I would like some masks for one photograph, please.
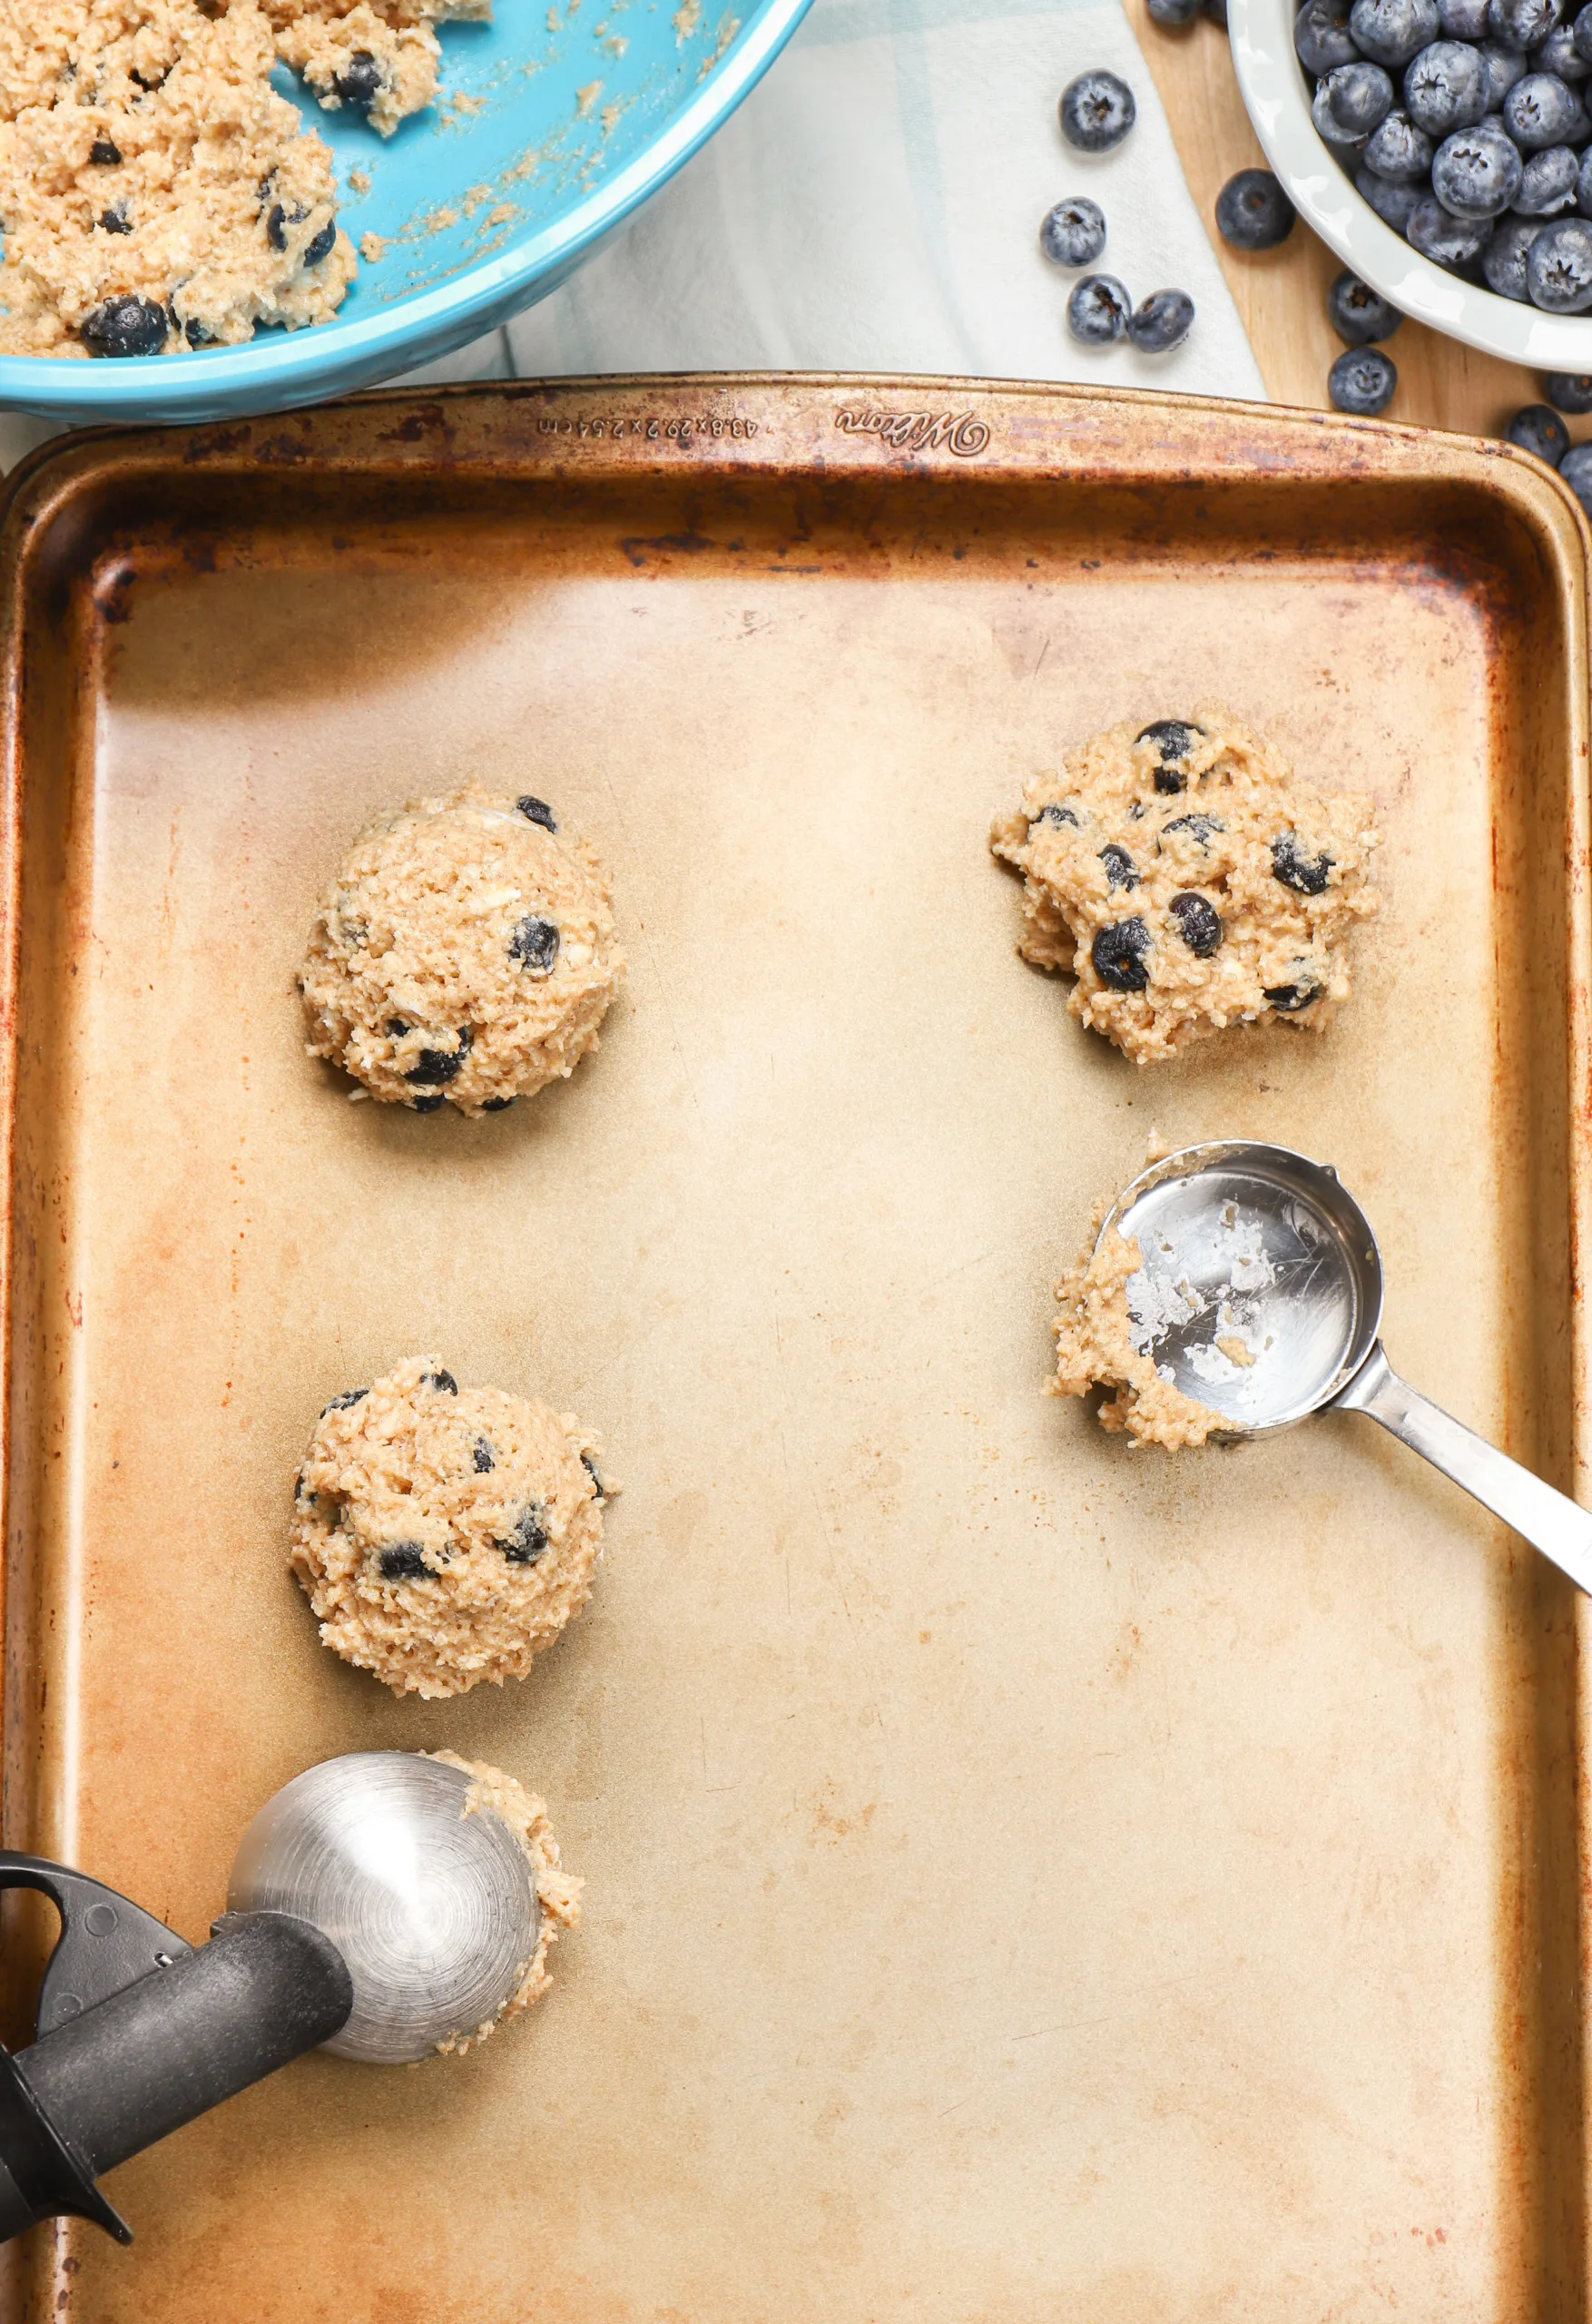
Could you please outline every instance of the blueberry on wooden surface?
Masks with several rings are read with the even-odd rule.
[[[1328,293],[1328,315],[1334,330],[1349,347],[1363,346],[1392,335],[1403,319],[1388,300],[1348,270],[1335,279]]]
[[[1548,372],[1542,379],[1543,392],[1548,402],[1559,411],[1577,416],[1592,412],[1592,373]]]
[[[1083,278],[1069,296],[1066,311],[1068,328],[1078,340],[1092,346],[1105,346],[1124,336],[1133,306],[1124,285],[1115,279],[1100,274]]]
[[[1587,515],[1592,517],[1592,442],[1574,446],[1564,455],[1558,472],[1571,489]]]
[[[1165,29],[1181,29],[1193,23],[1201,11],[1202,0],[1146,0],[1146,8],[1152,21]]]
[[[1099,929],[1091,944],[1091,960],[1096,975],[1108,989],[1122,992],[1144,990],[1148,984],[1148,971],[1145,957],[1150,947],[1149,931],[1143,918],[1135,915]]]
[[[1053,263],[1068,269],[1090,265],[1100,256],[1106,241],[1106,220],[1099,205],[1084,196],[1066,197],[1052,207],[1042,222],[1039,234],[1041,251]]]
[[[1525,407],[1511,418],[1504,431],[1506,440],[1557,468],[1569,448],[1569,434],[1558,414],[1544,403]]]
[[[1113,149],[1131,132],[1136,117],[1136,106],[1130,86],[1115,73],[1099,68],[1076,76],[1064,90],[1058,108],[1061,129],[1069,143],[1082,152],[1101,153]]]
[[[92,357],[108,359],[144,358],[161,353],[172,325],[166,307],[148,299],[131,293],[114,295],[90,310],[79,326],[79,338]]]
[[[1216,225],[1223,239],[1235,248],[1256,251],[1273,248],[1283,241],[1292,231],[1296,214],[1293,204],[1271,170],[1249,167],[1235,173],[1222,188],[1215,204]]]

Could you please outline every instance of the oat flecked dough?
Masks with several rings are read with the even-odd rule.
[[[513,1831],[528,1860],[539,1913],[537,1942],[533,1954],[521,1965],[516,1985],[493,2019],[454,2035],[437,2045],[443,2053],[462,2053],[491,2034],[495,2025],[533,2005],[553,1983],[546,1966],[547,1954],[560,1934],[578,1925],[581,1880],[562,1869],[559,1849],[542,1797],[526,1790],[515,1777],[486,1763],[469,1761],[446,1749],[423,1755],[453,1768],[472,1778],[462,1812],[466,1815],[494,1814]]]
[[[496,1110],[569,1073],[597,1039],[625,965],[614,934],[608,879],[594,850],[564,831],[544,801],[526,795],[515,802],[471,787],[376,817],[352,845],[319,912],[299,980],[308,1023],[310,1053],[341,1066],[377,1098],[429,1112],[448,1102],[468,1116]]]
[[[290,1564],[309,1597],[327,1647],[398,1692],[438,1699],[528,1673],[533,1660],[587,1601],[601,1546],[606,1490],[597,1464],[596,1441],[571,1416],[496,1390],[461,1390],[435,1356],[408,1358],[371,1385],[335,1396],[317,1421],[295,1487]]]
[[[325,321],[339,309],[357,270],[351,241],[337,222],[331,151],[270,82],[279,60],[295,68],[323,108],[356,112],[384,135],[435,98],[439,53],[435,22],[491,13],[484,0],[0,0],[0,353],[68,357],[144,357],[250,340],[258,324],[293,328]]]
[[[991,849],[1024,874],[1023,957],[1076,977],[1068,1008],[1140,1065],[1173,1058],[1195,1042],[1233,1028],[1278,1019],[1319,1032],[1351,991],[1346,943],[1352,926],[1378,910],[1368,863],[1378,837],[1371,800],[1352,793],[1322,793],[1297,776],[1275,746],[1218,709],[1202,708],[1192,720],[1164,718],[1140,729],[1131,721],[1096,736],[1026,784],[1022,809],[995,823]]]

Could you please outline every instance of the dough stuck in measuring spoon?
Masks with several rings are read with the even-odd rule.
[[[1060,1313],[1056,1324],[1056,1364],[1045,1392],[1056,1396],[1082,1397],[1099,1385],[1115,1391],[1098,1408],[1100,1427],[1171,1450],[1202,1445],[1213,1433],[1229,1425],[1220,1415],[1182,1391],[1135,1343],[1129,1284],[1143,1277],[1143,1256],[1139,1241],[1113,1228],[1102,1237],[1097,1234],[1107,1206],[1096,1206],[1087,1246],[1056,1287]],[[1229,1360],[1253,1362],[1246,1348],[1244,1356]],[[1245,1345],[1238,1334],[1233,1333],[1236,1346]]]
[[[499,1110],[569,1073],[597,1039],[625,965],[611,917],[609,880],[597,856],[539,797],[502,798],[471,786],[376,817],[355,840],[319,912],[298,981],[309,1024],[308,1051],[342,1067],[376,1098],[427,1112],[449,1104],[468,1116]]]
[[[327,1647],[398,1692],[438,1699],[528,1673],[533,1659],[586,1603],[601,1547],[604,1506],[610,1492],[599,1472],[597,1442],[571,1416],[496,1390],[462,1390],[435,1356],[415,1356],[373,1384],[333,1397],[316,1423],[295,1487],[290,1565],[309,1596]]]
[[[1139,728],[1131,721],[1096,736],[1026,785],[1022,809],[994,824],[991,849],[1025,875],[1023,957],[1076,976],[1069,1009],[1140,1065],[1171,1059],[1196,1041],[1236,1026],[1277,1020],[1321,1031],[1351,990],[1345,943],[1352,925],[1378,910],[1367,867],[1378,837],[1371,800],[1352,793],[1322,793],[1298,777],[1274,746],[1218,709],[1201,708],[1194,719],[1163,718]]]

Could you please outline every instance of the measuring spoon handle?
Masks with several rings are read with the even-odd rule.
[[[1500,1518],[1556,1564],[1583,1590],[1592,1594],[1592,1515],[1489,1443],[1405,1383],[1392,1370],[1379,1341],[1351,1381],[1332,1401],[1337,1408],[1365,1413],[1420,1454]]]

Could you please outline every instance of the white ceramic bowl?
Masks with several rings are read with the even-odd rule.
[[[1542,369],[1592,372],[1592,315],[1553,316],[1466,282],[1419,254],[1363,201],[1312,123],[1308,84],[1293,48],[1292,25],[1299,0],[1228,0],[1231,43],[1240,88],[1253,124],[1274,172],[1303,220],[1355,273],[1408,316],[1480,350]]]

